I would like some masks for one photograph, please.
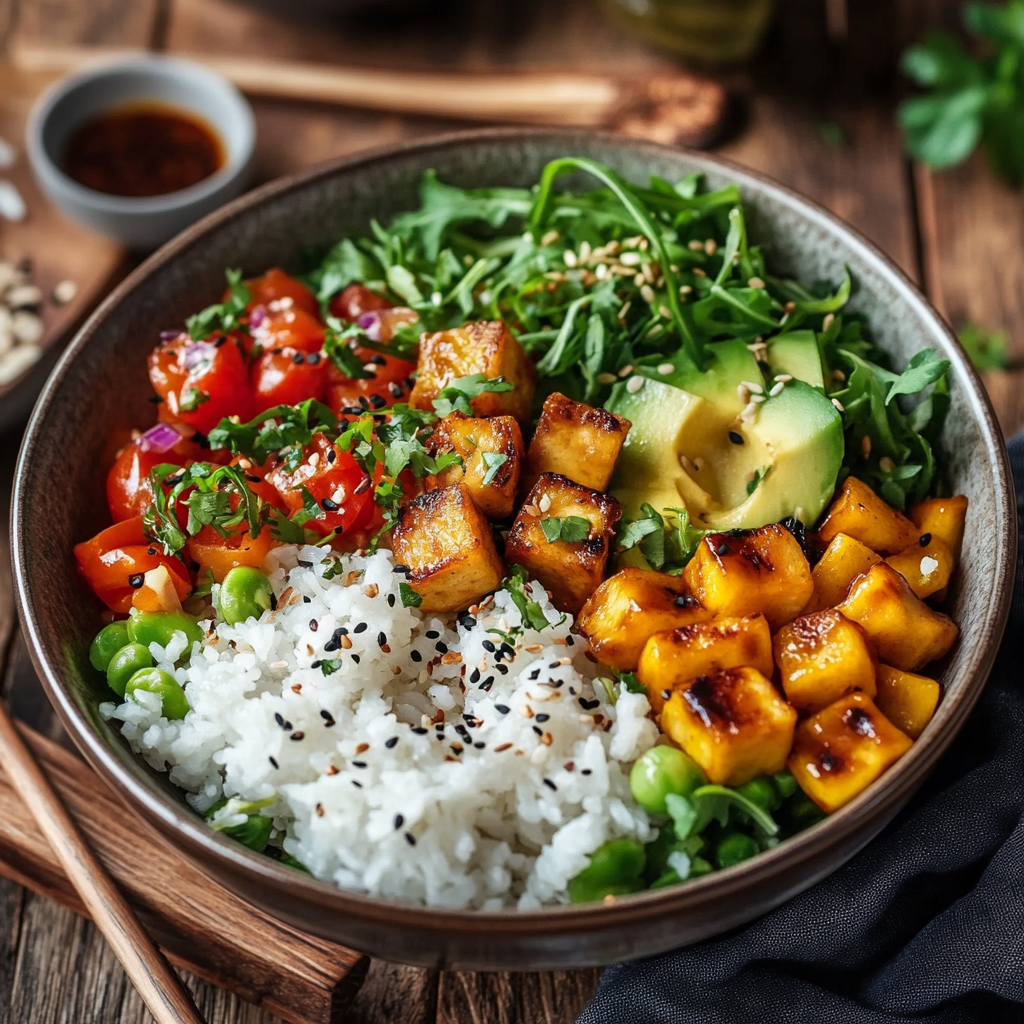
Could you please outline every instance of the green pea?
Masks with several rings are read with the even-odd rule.
[[[686,797],[705,782],[703,773],[697,764],[680,749],[670,746],[657,746],[650,749],[635,762],[630,774],[630,785],[634,800],[649,813],[662,815],[667,813],[665,799],[671,792]]]
[[[262,613],[271,607],[272,588],[268,577],[258,569],[246,566],[236,566],[227,573],[220,587],[218,601],[218,613],[221,620],[230,624],[241,623],[251,617],[259,618]]]
[[[122,620],[110,623],[102,628],[96,636],[90,647],[89,654],[90,662],[98,671],[106,672],[111,660],[117,652],[131,641],[127,622]]]
[[[643,888],[642,876],[645,864],[645,854],[643,845],[633,838],[619,838],[605,843],[592,854],[589,866],[571,880],[567,888],[571,903],[576,903],[597,901],[608,895],[622,895],[638,891]]]
[[[756,805],[769,812],[775,810],[781,803],[781,797],[772,779],[766,776],[759,776],[738,787],[736,791]]]
[[[107,666],[107,680],[110,687],[120,698],[125,696],[127,684],[134,674],[140,670],[153,666],[154,662],[148,648],[139,643],[131,642],[122,647],[114,655]]]
[[[182,720],[191,708],[181,685],[168,672],[154,668],[141,669],[131,676],[127,683],[125,693],[126,699],[137,691],[142,690],[157,694],[162,698],[162,715],[171,720]]]
[[[715,849],[715,860],[720,868],[727,868],[753,857],[758,851],[758,845],[751,837],[737,832],[726,834],[718,843]]]
[[[177,631],[184,632],[190,646],[186,650],[186,655],[193,642],[202,641],[204,635],[195,618],[184,612],[141,612],[133,610],[128,621],[128,627],[131,639],[147,646],[154,641],[163,647],[168,646]]]
[[[798,784],[795,778],[788,769],[785,769],[772,777],[776,787],[783,800],[787,799],[795,794],[798,788]]]

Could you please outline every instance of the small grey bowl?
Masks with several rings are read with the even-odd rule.
[[[170,57],[142,55],[91,67],[54,85],[38,100],[31,113],[26,133],[28,157],[43,191],[64,214],[94,230],[136,249],[153,249],[241,193],[248,183],[256,133],[252,109],[234,85],[200,65]],[[189,187],[164,195],[148,197],[123,197],[100,192],[77,183],[61,169],[63,153],[72,132],[85,121],[111,109],[138,102],[152,102],[175,107],[197,115],[214,129],[224,147],[225,163],[215,174]]]

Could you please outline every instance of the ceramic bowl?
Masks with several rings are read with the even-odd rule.
[[[115,291],[80,332],[53,373],[33,416],[21,455],[14,501],[14,564],[20,608],[40,676],[61,719],[85,757],[126,802],[208,875],[280,919],[376,956],[418,965],[473,969],[544,969],[578,967],[651,954],[706,938],[751,920],[832,872],[873,838],[909,799],[961,727],[986,681],[1008,614],[1016,546],[1014,504],[1002,436],[980,382],[947,326],[912,283],[873,245],[818,206],[761,176],[716,158],[605,135],[560,131],[512,130],[467,133],[371,152],[272,183],[207,218],[154,255]],[[161,328],[174,325],[221,294],[225,266],[241,266],[250,275],[276,264],[298,269],[305,247],[322,246],[416,205],[423,170],[434,168],[441,179],[465,186],[530,185],[548,160],[568,154],[597,158],[637,181],[655,173],[669,179],[703,171],[712,187],[737,181],[750,210],[750,234],[770,250],[772,262],[806,280],[838,280],[848,264],[858,284],[851,307],[868,315],[879,342],[903,365],[917,350],[935,346],[952,362],[953,398],[943,440],[949,485],[970,497],[969,526],[948,609],[961,626],[961,640],[941,669],[944,697],[934,718],[912,750],[869,789],[828,819],[751,861],[678,886],[621,898],[613,905],[579,905],[532,912],[459,912],[418,907],[344,892],[278,865],[210,831],[187,807],[180,794],[135,756],[97,710],[101,690],[86,650],[100,622],[100,607],[76,573],[71,546],[106,525],[104,478],[113,433],[153,420],[144,360]]]
[[[255,142],[255,120],[249,104],[232,84],[208,69],[188,61],[164,56],[140,55],[94,66],[55,84],[35,104],[26,130],[27,152],[36,177],[49,199],[67,216],[130,247],[147,250],[155,248],[218,207],[239,195],[248,183]],[[73,180],[61,168],[65,146],[75,129],[95,116],[118,107],[140,102],[161,104],[191,112],[213,128],[224,148],[224,164],[215,174],[191,186],[165,195],[146,197],[123,197],[96,191]]]

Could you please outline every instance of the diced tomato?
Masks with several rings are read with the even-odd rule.
[[[260,345],[264,351],[285,348],[306,352],[319,352],[324,343],[324,326],[317,317],[298,307],[280,308],[277,302],[269,306],[258,306],[253,309],[249,324],[253,342]]]
[[[388,309],[394,305],[391,301],[360,284],[350,284],[339,294],[332,298],[329,305],[331,313],[342,320],[352,323],[356,322],[361,315],[367,312]]]
[[[235,465],[245,462],[244,470],[247,487],[264,502],[284,512],[289,510],[288,506],[276,489],[266,478],[270,468],[270,463],[262,467],[250,463],[241,456],[235,456],[228,464]],[[236,510],[240,499],[233,493],[229,499],[232,511]]]
[[[199,445],[184,437],[170,448],[162,452],[151,448],[144,435],[128,443],[119,453],[107,476],[106,490],[108,503],[112,517],[117,522],[140,515],[152,504],[154,495],[149,479],[149,472],[158,465],[169,464],[187,466],[198,460],[207,458],[208,454]]]
[[[171,573],[179,598],[183,601],[193,589],[186,568],[179,559],[165,555],[160,545],[150,543],[143,534],[142,516],[135,516],[105,529],[88,541],[76,545],[74,552],[80,570],[94,591],[113,611],[124,614],[131,608],[133,592],[142,586],[145,573],[161,564],[166,566]]]
[[[205,526],[187,542],[188,555],[200,566],[199,573],[201,580],[206,569],[211,571],[215,582],[221,583],[229,570],[237,566],[242,565],[261,568],[270,550],[280,542],[272,534],[269,526],[264,526],[256,538],[251,538],[246,527],[238,533],[223,537],[210,526]]]
[[[307,522],[305,527],[326,536],[332,533],[341,534],[364,525],[374,513],[373,484],[351,454],[342,450],[321,433],[317,433],[304,451],[304,460],[295,471],[287,473],[282,466],[271,470],[266,479],[275,486],[292,513],[303,508],[303,488],[315,499],[322,513],[320,517]]]
[[[266,306],[289,299],[295,307],[315,317],[319,317],[319,307],[315,297],[309,288],[279,268],[272,268],[259,278],[247,279],[245,283],[252,296],[251,308],[261,305]],[[286,304],[282,303],[280,308],[284,308]]]
[[[245,361],[235,338],[222,335],[198,342],[183,334],[163,343],[151,353],[148,360],[150,380],[157,393],[164,401],[160,417],[186,424],[203,433],[208,433],[225,416],[238,415],[243,421],[251,418],[252,399]]]
[[[316,352],[307,353],[290,348],[283,348],[266,352],[255,361],[252,370],[251,382],[254,401],[254,415],[281,404],[296,405],[308,399],[323,400],[327,385],[328,360]]]
[[[414,363],[394,356],[384,355],[367,348],[357,348],[354,353],[375,376],[367,379],[353,379],[345,376],[332,364],[328,372],[327,404],[336,416],[357,415],[363,411],[384,409],[406,400],[411,389],[411,374],[417,369]]]

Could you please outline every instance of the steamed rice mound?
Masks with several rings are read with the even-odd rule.
[[[581,638],[570,635],[571,617],[538,632],[527,628],[507,591],[500,591],[479,610],[448,621],[403,606],[399,588],[404,579],[389,551],[337,560],[315,547],[279,547],[266,564],[278,600],[277,609],[237,626],[207,622],[208,636],[177,669],[187,643],[182,633],[166,649],[151,645],[154,660],[182,683],[193,710],[180,722],[161,717],[159,697],[140,691],[133,702],[101,705],[103,716],[117,720],[130,746],[187,792],[189,803],[202,814],[223,797],[269,802],[261,812],[274,819],[272,843],[298,859],[314,876],[352,891],[446,908],[525,909],[567,901],[566,886],[604,841],[626,835],[648,843],[656,832],[629,794],[628,768],[659,737],[645,696],[619,689],[613,705]],[[531,593],[552,623],[562,618],[535,582]],[[243,821],[230,802],[214,821],[225,827]]]

